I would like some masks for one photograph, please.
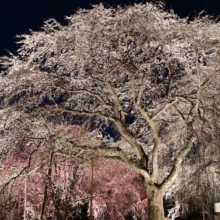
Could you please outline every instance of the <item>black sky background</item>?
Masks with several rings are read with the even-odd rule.
[[[43,25],[43,21],[50,18],[54,18],[63,24],[65,24],[64,16],[73,14],[76,10],[80,8],[84,8],[88,9],[91,8],[91,4],[97,4],[101,2],[106,3],[111,6],[114,6],[119,4],[124,5],[129,5],[142,2],[138,0],[107,0],[103,1],[99,0],[35,0],[0,0],[0,56],[7,55],[6,49],[14,53],[17,49],[16,40],[15,36],[18,34],[28,33],[30,28],[35,31],[41,29],[39,28]],[[168,10],[172,8],[180,17],[185,17],[189,15],[193,16],[197,12],[206,9],[208,14],[220,15],[220,0],[213,1],[211,0],[166,0],[166,9]]]

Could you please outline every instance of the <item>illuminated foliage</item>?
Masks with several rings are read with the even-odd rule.
[[[211,156],[210,149],[215,149],[220,135],[216,135],[216,128],[220,126],[215,115],[219,115],[219,81],[219,39],[220,31],[219,24],[209,17],[200,15],[192,21],[181,19],[172,12],[165,12],[161,3],[157,5],[150,3],[145,3],[125,8],[119,7],[115,9],[105,8],[102,4],[94,6],[93,10],[79,10],[74,15],[67,17],[68,25],[63,26],[53,19],[46,21],[40,32],[31,31],[30,35],[21,35],[19,43],[21,44],[17,54],[2,58],[1,61],[4,69],[1,74],[0,91],[2,126],[3,137],[1,141],[1,146],[7,154],[7,150],[21,133],[26,137],[35,137],[31,129],[30,117],[36,121],[43,120],[47,123],[59,125],[65,124],[81,126],[88,134],[88,141],[79,141],[60,131],[55,134],[42,135],[42,130],[38,135],[47,140],[51,140],[55,147],[72,150],[66,154],[83,161],[87,158],[98,158],[119,160],[131,168],[141,177],[141,181],[148,199],[148,216],[150,220],[164,220],[163,198],[172,186],[180,180],[183,165],[191,165],[196,162],[196,155],[204,153],[200,160],[204,161]],[[215,154],[211,157],[216,160]]]

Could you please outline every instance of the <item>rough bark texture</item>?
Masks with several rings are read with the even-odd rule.
[[[142,185],[143,183],[143,187],[146,189],[146,193],[148,200],[148,220],[164,220],[165,218],[164,213],[163,202],[163,198],[165,194],[165,191],[159,188],[155,185],[153,183],[150,187],[149,185],[152,184],[148,182],[143,180]]]
[[[159,190],[158,192],[154,192],[154,194],[152,198],[148,200],[148,204],[149,206],[148,208],[149,212],[148,216],[148,220],[163,220],[165,219],[164,215],[163,202],[163,195]]]

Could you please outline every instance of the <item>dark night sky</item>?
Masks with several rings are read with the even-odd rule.
[[[35,30],[39,30],[43,23],[43,21],[49,18],[54,18],[61,22],[61,23],[65,24],[64,16],[72,14],[79,8],[91,8],[91,4],[96,4],[100,2],[105,2],[110,5],[115,5],[119,4],[124,5],[132,4],[135,2],[139,2],[141,1],[127,0],[106,0],[104,1],[96,0],[33,0],[0,0],[0,56],[7,54],[6,49],[12,52],[16,50],[15,38],[16,34],[20,34],[27,33],[29,29]],[[220,14],[220,1],[218,0],[214,1],[210,0],[166,0],[166,8],[168,9],[172,8],[178,14],[182,17],[198,12],[206,8],[207,12],[210,14]]]

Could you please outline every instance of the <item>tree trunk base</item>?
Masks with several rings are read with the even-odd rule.
[[[149,207],[148,208],[149,211],[148,216],[148,220],[165,220],[163,205],[163,196],[159,194],[160,195],[154,195],[152,199],[149,199],[148,204]]]

